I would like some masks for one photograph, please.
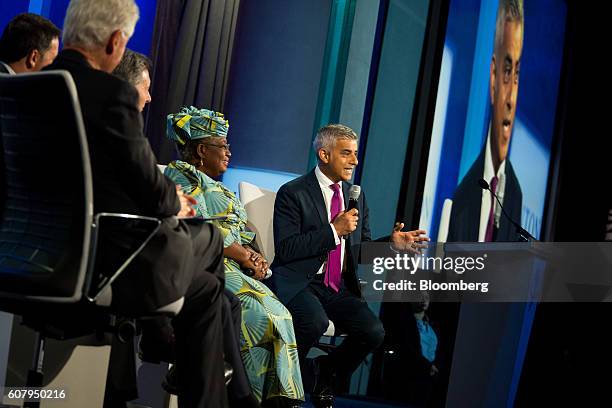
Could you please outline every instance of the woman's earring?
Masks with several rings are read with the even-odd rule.
[[[203,160],[204,159],[200,158],[200,167],[203,167]]]

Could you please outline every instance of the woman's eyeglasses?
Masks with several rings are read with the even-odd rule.
[[[208,143],[201,143],[202,145],[214,147],[219,148],[221,148],[228,152],[230,151],[230,145],[229,143],[221,145],[214,144]]]

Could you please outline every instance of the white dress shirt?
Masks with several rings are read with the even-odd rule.
[[[0,61],[0,65],[1,64],[7,69],[8,73],[12,75],[16,75],[16,73],[9,64],[6,63],[2,61]]]
[[[493,198],[494,212],[494,224],[496,228],[499,228],[502,209],[489,191],[483,189],[482,192],[479,230],[478,241],[484,243],[491,205],[491,198]],[[491,180],[495,174],[491,154],[491,131],[489,128],[489,133],[487,138],[485,150],[484,167],[483,179],[487,181],[487,183],[491,184]],[[498,182],[495,192],[503,206],[504,201],[505,183],[506,179],[505,172],[505,160],[500,163],[497,173]]]
[[[330,186],[330,185],[334,184],[317,166],[315,169],[315,174],[324,197],[326,211],[329,224],[332,231],[333,232],[336,245],[341,244],[341,271],[344,262],[345,246],[345,239],[338,236],[338,235],[331,221],[331,201],[334,193]],[[341,204],[341,211],[344,211],[344,200],[342,186],[342,181],[336,183],[340,187],[339,191]],[[324,263],[316,274],[322,274],[325,270],[326,263]]]

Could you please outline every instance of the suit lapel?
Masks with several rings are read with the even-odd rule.
[[[514,181],[516,178],[515,174],[509,159],[507,158],[505,172],[506,179],[504,195],[504,201],[503,205],[510,218],[521,224],[521,212],[515,213],[514,208],[521,208],[521,203],[516,204],[516,200],[519,194],[516,190]],[[500,227],[497,233],[496,241],[511,242],[518,241],[518,236],[514,226],[503,213],[501,216]]]
[[[308,175],[306,184],[308,193],[310,196],[319,215],[322,224],[328,224],[328,219],[324,197],[313,169]]]
[[[344,203],[344,207],[345,211],[348,207],[349,193],[349,183],[345,182],[342,182],[342,187]]]
[[[480,217],[482,197],[483,192],[477,181],[481,178],[484,171],[484,150],[482,150],[473,167],[474,171],[467,179],[469,183],[468,187],[474,192],[469,194],[470,197],[474,197],[475,201],[468,206],[467,225],[470,230],[468,237],[475,237],[473,238],[468,238],[468,240],[478,241],[480,222]]]

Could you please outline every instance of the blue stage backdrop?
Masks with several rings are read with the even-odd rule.
[[[0,25],[3,31],[7,23],[16,15],[20,13],[28,11],[30,0],[15,0],[13,1],[4,1],[0,2]]]
[[[486,0],[451,0],[437,96],[425,187],[419,226],[430,231],[432,239],[438,238],[444,200],[453,198],[455,189],[483,148],[487,135],[491,111],[489,92],[490,63],[492,55],[498,2]],[[546,196],[551,146],[553,137],[564,42],[566,3],[562,0],[525,1],[524,8],[525,26],[516,115],[510,147],[509,156],[516,173],[523,195],[521,225],[539,239]]]
[[[308,169],[322,69],[331,8],[331,0],[302,1],[292,2],[271,0],[241,1],[236,31],[231,70],[227,88],[225,112],[230,122],[230,132],[228,138],[232,144],[232,167],[266,170],[304,174]]]

